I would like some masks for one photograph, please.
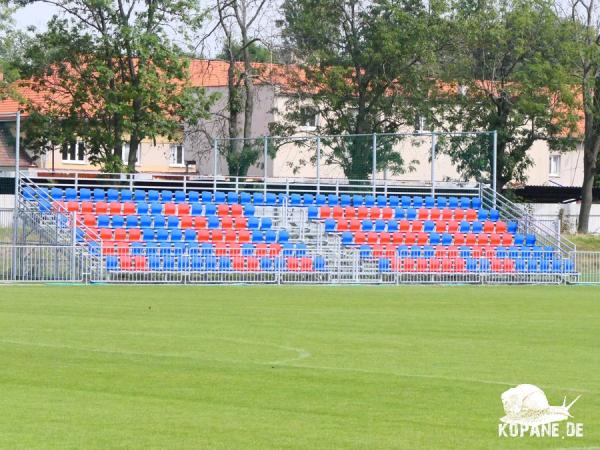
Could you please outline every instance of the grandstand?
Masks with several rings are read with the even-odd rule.
[[[495,193],[486,185],[462,183],[437,183],[435,190],[425,184],[386,183],[382,186],[334,182],[258,182],[247,179],[210,180],[197,177],[147,177],[141,181],[131,174],[95,177],[38,175],[35,179],[22,176],[18,204],[20,212],[20,243],[26,243],[35,235],[38,247],[46,244],[61,245],[70,250],[54,267],[54,273],[40,273],[40,256],[29,258],[30,264],[21,265],[19,279],[63,277],[95,282],[151,282],[220,283],[243,282],[284,283],[430,283],[448,282],[487,283],[561,283],[577,281],[578,273],[570,255],[575,247],[535,224],[523,209]]]

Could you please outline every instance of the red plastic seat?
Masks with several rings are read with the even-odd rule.
[[[173,203],[165,203],[163,206],[163,214],[167,216],[172,216],[177,214],[177,205]]]
[[[187,203],[181,203],[177,205],[177,207],[178,215],[183,216],[189,215],[191,210],[190,205]]]
[[[371,207],[369,211],[369,217],[372,219],[376,219],[380,218],[381,214],[381,209],[377,207]]]
[[[429,240],[429,234],[424,232],[421,232],[417,233],[417,239],[416,243],[421,246],[423,246],[427,244]]]
[[[231,215],[234,217],[239,217],[243,216],[244,213],[243,208],[241,204],[232,204],[231,207]]]
[[[447,226],[447,222],[444,220],[437,220],[435,226],[435,231],[438,233],[444,233],[446,230]]]
[[[462,209],[455,209],[454,212],[454,220],[459,221],[463,220],[465,216],[465,211]]]
[[[426,272],[429,270],[429,266],[428,261],[426,258],[419,258],[417,259],[416,270],[419,272]]]
[[[233,229],[227,229],[225,230],[224,231],[224,238],[226,242],[236,242],[237,240],[237,234],[235,230]]]
[[[501,259],[494,258],[492,259],[491,260],[491,270],[494,272],[504,272],[504,261]]]
[[[211,241],[216,242],[224,241],[223,240],[224,234],[223,230],[219,229],[215,229],[211,231]]]
[[[440,210],[439,209],[434,207],[429,210],[429,218],[432,220],[437,220],[440,218],[441,214]]]
[[[396,246],[392,245],[384,245],[383,248],[385,257],[390,258],[394,258],[396,255]]]
[[[259,269],[259,259],[255,257],[247,257],[246,262],[248,272],[249,271],[258,271]]]
[[[407,272],[414,272],[416,269],[416,259],[412,258],[403,258],[402,261],[402,271]]]
[[[287,264],[287,269],[290,271],[298,271],[300,267],[300,259],[296,257],[288,257],[286,262]]]
[[[402,269],[402,260],[395,257],[391,258],[391,270],[396,271],[401,271]]]
[[[348,231],[349,229],[349,222],[346,220],[342,218],[343,219],[337,219],[337,223],[336,228],[337,231]]]
[[[180,217],[180,225],[182,229],[186,229],[193,228],[194,226],[194,220],[193,216],[185,215]]]
[[[514,260],[507,258],[505,259],[504,260],[504,272],[514,272],[515,270],[515,264]]]
[[[490,244],[493,246],[498,246],[501,244],[502,236],[501,234],[497,233],[493,233],[489,235]]]
[[[226,230],[228,229],[232,229],[233,227],[233,218],[229,216],[221,216],[221,227]]]
[[[465,245],[466,241],[466,237],[464,233],[454,233],[453,236],[453,243],[458,246]]]
[[[105,255],[115,255],[115,243],[112,241],[103,241],[102,244],[102,254]]]
[[[247,229],[247,218],[239,216],[236,216],[235,221],[235,227],[237,230],[246,229]]]
[[[332,209],[332,217],[336,219],[338,219],[344,217],[344,209],[340,206],[334,206]]]
[[[456,258],[454,261],[454,271],[457,272],[464,272],[466,268],[466,264],[464,259],[462,258]]]
[[[435,249],[435,258],[440,259],[441,259],[447,256],[448,249],[444,246],[437,246]]]
[[[122,204],[118,202],[110,202],[108,206],[109,212],[109,214],[114,215],[120,215],[122,211]]]
[[[429,209],[427,208],[421,207],[423,208],[419,208],[418,213],[418,219],[421,220],[427,220],[429,217]]]
[[[255,252],[257,256],[267,256],[269,253],[269,245],[264,243],[259,243],[255,245]]]
[[[121,256],[119,260],[120,268],[121,270],[126,271],[130,271],[132,270],[134,266],[133,262],[133,258],[129,256]]]
[[[453,258],[447,258],[441,260],[441,271],[445,273],[450,273],[454,272],[454,266],[453,262],[456,260]]]
[[[404,237],[403,233],[399,232],[394,232],[392,235],[392,243],[395,244],[401,244],[403,241]]]
[[[410,221],[406,220],[407,219],[403,219],[399,221],[399,231],[402,232],[408,232],[410,229]]]
[[[379,245],[373,245],[372,248],[372,252],[373,258],[380,258],[385,256],[385,249],[383,246]]]
[[[324,205],[320,207],[319,216],[322,219],[329,218],[331,215],[331,209],[329,206],[325,205]],[[342,213],[343,215],[343,210]]]
[[[197,233],[197,238],[198,242],[209,242],[210,240],[210,235],[209,230],[205,229],[199,229]]]
[[[413,245],[416,241],[416,234],[411,232],[412,233],[406,233],[404,237],[404,244],[407,245]]]
[[[379,239],[379,236],[377,232],[368,232],[367,235],[367,243],[370,244],[374,244],[378,243]]]
[[[243,230],[239,230],[238,233],[238,241],[241,243],[247,243],[251,241],[251,235],[249,230],[245,229]]]
[[[281,252],[282,248],[281,244],[277,243],[272,243],[274,244],[270,244],[268,248],[269,256],[273,257],[278,256]]]
[[[217,206],[217,215],[222,216],[228,216],[229,214],[229,205],[224,203],[222,203]]]
[[[126,215],[135,215],[137,212],[136,206],[134,203],[130,202],[127,202],[123,204],[123,214]]]
[[[478,245],[483,246],[485,246],[490,244],[490,237],[488,234],[482,233],[480,234],[478,234],[478,238],[477,241]]]
[[[454,215],[453,210],[448,208],[444,208],[441,212],[441,218],[445,220],[448,220],[452,219]]]
[[[447,251],[447,257],[450,258],[457,258],[459,253],[458,247],[454,245],[450,246],[448,246]]]
[[[107,203],[103,201],[100,201],[95,203],[95,213],[98,215],[107,214],[108,210],[108,205]]]
[[[388,244],[392,243],[392,237],[390,233],[388,232],[381,232],[379,235],[379,242],[382,244]]]
[[[101,229],[100,230],[100,238],[103,240],[113,240],[113,230],[108,228],[103,228]]]
[[[474,258],[480,258],[483,256],[483,252],[482,247],[478,246],[473,246],[471,252],[471,256]]]
[[[128,242],[120,241],[116,242],[115,243],[115,253],[120,256],[129,255],[130,251]]]
[[[196,216],[194,221],[194,225],[195,229],[199,230],[200,229],[206,229],[207,225],[207,221],[206,217],[202,216]]]
[[[237,256],[241,255],[241,245],[237,242],[230,242],[228,245],[229,256]]]
[[[412,223],[411,231],[415,232],[419,232],[423,230],[423,222],[419,220],[413,220]]]
[[[219,241],[220,242],[216,242],[214,246],[215,250],[215,255],[219,256],[223,256],[227,255],[228,251],[227,243],[223,242]]]
[[[92,202],[86,201],[81,203],[81,207],[80,209],[81,213],[85,214],[86,213],[93,213],[94,211],[94,205]]]
[[[491,233],[494,232],[494,222],[487,220],[486,220],[483,225],[483,232],[487,233]]]
[[[365,233],[361,232],[356,232],[354,235],[354,243],[357,244],[361,244],[366,243],[366,237]]]
[[[141,230],[136,228],[134,229],[129,229],[128,234],[128,240],[131,241],[140,241],[141,239]]]
[[[300,260],[300,269],[303,271],[307,272],[312,271],[312,258],[308,257],[302,257]]]
[[[97,223],[97,218],[95,215],[91,214],[87,214],[83,216],[83,224],[88,227],[96,227]]]
[[[471,208],[469,209],[467,209],[465,215],[467,221],[473,221],[477,220],[478,215],[476,210],[475,210]]]
[[[454,220],[449,220],[447,226],[447,232],[450,233],[457,233],[459,229],[459,222],[458,222]]]
[[[369,215],[369,208],[362,206],[361,206],[357,208],[357,210],[356,215],[358,219],[364,219],[368,217]]]
[[[66,208],[68,212],[75,212],[75,213],[79,212],[79,208],[80,208],[79,202],[75,201],[70,201],[66,203]]]
[[[473,233],[468,233],[467,232],[465,241],[466,245],[471,246],[473,246],[477,244],[477,235]]]
[[[127,240],[127,233],[126,229],[122,228],[118,228],[114,230],[114,240],[117,241],[123,241]]]
[[[146,256],[141,255],[137,255],[133,257],[136,272],[137,271],[146,271],[147,269],[147,260]]]
[[[241,271],[245,271],[245,262],[244,258],[240,256],[237,256],[233,258],[232,266],[234,271],[240,272]]]
[[[504,246],[511,246],[513,243],[513,235],[509,233],[503,233],[501,239],[501,244]]]
[[[495,225],[495,232],[500,233],[506,233],[507,231],[507,226],[506,222],[501,221],[497,221]]]
[[[384,219],[388,220],[393,218],[394,216],[394,211],[392,208],[388,207],[384,207],[381,211],[381,217]]]
[[[348,219],[356,218],[356,210],[354,207],[350,206],[346,206],[344,209],[344,217],[346,217]]]
[[[429,271],[432,272],[440,272],[441,270],[441,261],[438,259],[434,258],[429,261]]]
[[[349,221],[348,229],[351,231],[359,231],[361,228],[361,224],[360,220],[357,219],[353,219]]]

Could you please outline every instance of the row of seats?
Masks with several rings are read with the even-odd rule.
[[[378,207],[357,207],[349,206],[345,207],[337,206],[332,207],[326,206],[319,207],[309,207],[307,210],[309,219],[326,219],[330,218],[337,219],[368,219],[393,219],[391,218],[414,220],[416,219],[425,220],[429,219],[434,220],[442,219],[449,220],[461,220],[465,219],[469,221],[480,220],[485,220],[498,221],[500,217],[498,210],[492,209],[490,210],[482,208],[476,209],[445,208],[443,209],[423,207],[418,209],[412,208],[405,209],[400,207],[393,208],[389,207],[380,208]]]
[[[479,233],[483,232],[488,233],[504,233],[508,232],[512,234],[516,233],[517,229],[517,223],[512,221],[508,223],[501,221],[496,222],[490,221],[481,222],[477,220],[473,222],[464,220],[460,222],[440,220],[436,221],[430,220],[423,221],[419,220],[412,220],[403,219],[399,221],[395,219],[386,220],[384,219],[378,219],[374,221],[370,219],[354,219],[347,221],[344,219],[326,219],[324,223],[326,232],[357,231],[383,231],[396,232],[394,231],[406,232],[410,231],[417,232],[421,231],[428,232],[468,233],[469,232]]]
[[[322,272],[327,270],[326,261],[322,256],[311,257],[278,257],[274,258],[266,257],[229,257],[223,256],[219,257],[181,256],[176,257],[172,256],[152,256],[148,257],[140,255],[136,256],[107,256],[105,264],[108,271],[147,271],[220,272],[270,271],[311,272]]]
[[[302,257],[307,255],[308,249],[305,243],[300,242],[296,243],[252,244],[248,243],[240,244],[235,242],[227,243],[222,242],[214,243],[191,243],[179,242],[175,243],[155,242],[144,243],[140,242],[120,242],[106,241],[101,245],[95,244],[90,247],[90,251],[97,256],[101,254],[108,255],[189,255],[212,256],[276,256],[280,255]]]
[[[166,228],[173,229],[178,228],[187,229],[191,228],[200,229],[229,229],[270,230],[273,226],[272,218],[268,217],[252,217],[248,218],[244,217],[231,217],[227,216],[223,217],[213,216],[167,216],[161,215],[123,216],[117,215],[113,216],[103,215],[98,216],[92,215],[84,215],[80,218],[80,222],[88,227],[99,228]]]
[[[360,259],[366,259],[375,258],[383,256],[395,256],[419,258],[439,258],[437,259],[459,257],[463,258],[474,257],[494,257],[502,259],[507,258],[516,259],[520,258],[524,259],[535,258],[549,260],[555,259],[561,257],[559,252],[555,251],[553,247],[542,247],[538,246],[530,247],[505,247],[501,246],[497,247],[489,246],[449,246],[441,245],[437,246],[427,245],[421,246],[415,245],[411,246],[403,245],[375,245],[363,244],[358,248]]]
[[[342,245],[348,245],[369,243],[372,244],[402,244],[411,245],[415,244],[422,245],[478,245],[508,246],[513,245],[535,245],[535,235],[530,235],[524,236],[519,234],[513,235],[509,233],[456,233],[452,234],[448,233],[405,232],[407,233],[397,232],[343,232],[341,236]]]
[[[521,259],[515,260],[510,259],[466,258],[429,259],[424,258],[379,258],[378,263],[378,271],[383,272],[395,271],[399,272],[442,273],[511,273],[515,272],[526,273],[572,273],[574,269],[573,262],[567,259],[563,260],[543,260],[533,259],[525,260]]]
[[[83,214],[107,215],[156,215],[161,214],[171,216],[180,215],[207,216],[211,215],[240,217],[243,216],[254,216],[256,208],[252,205],[228,204],[217,204],[209,203],[205,204],[197,203],[179,203],[181,204],[153,202],[149,204],[144,202],[135,203],[131,202],[119,203],[121,202],[83,202],[72,201],[68,202],[54,202],[50,205],[41,201],[39,208],[43,212],[49,212],[51,208],[55,212],[65,211]]]
[[[217,242],[221,241],[247,243],[251,242],[256,243],[273,243],[277,242],[282,243],[288,242],[290,238],[288,230],[270,230],[264,231],[256,230],[214,229],[210,230],[206,229],[194,230],[196,229],[138,228],[129,229],[121,228],[114,229],[110,228],[102,228],[100,229],[89,229],[88,240],[93,240],[98,237],[104,241],[156,241],[163,242],[168,241],[175,242],[182,241]]]
[[[50,190],[44,187],[36,189],[26,186],[23,190],[23,196],[28,200],[40,199],[62,201],[119,201],[123,202],[136,201],[156,201],[181,203],[188,202],[239,203],[244,204],[269,205],[273,206],[287,204],[291,206],[303,206],[320,205],[362,206],[395,207],[399,206],[419,208],[424,206],[428,208],[481,208],[481,200],[476,197],[452,197],[440,196],[436,197],[383,195],[341,194],[306,194],[293,193],[288,195],[283,193],[239,192],[205,191],[161,190],[149,189],[151,190],[137,189],[133,191],[126,189],[106,189],[70,188],[64,189],[55,187]]]

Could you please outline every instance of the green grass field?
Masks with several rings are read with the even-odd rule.
[[[375,449],[600,448],[600,289],[591,287],[312,287],[59,286],[0,286],[0,449],[94,449]],[[552,405],[582,395],[571,411],[575,422],[584,423],[584,438],[498,438],[498,419],[504,415],[499,395],[509,387],[522,383],[536,384],[544,390]]]

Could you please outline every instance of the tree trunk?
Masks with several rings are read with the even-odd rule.
[[[595,136],[584,140],[584,174],[581,193],[581,201],[578,225],[577,229],[578,233],[587,233],[588,231],[590,213],[593,200],[593,189],[596,177],[596,166],[600,145],[600,136]]]

